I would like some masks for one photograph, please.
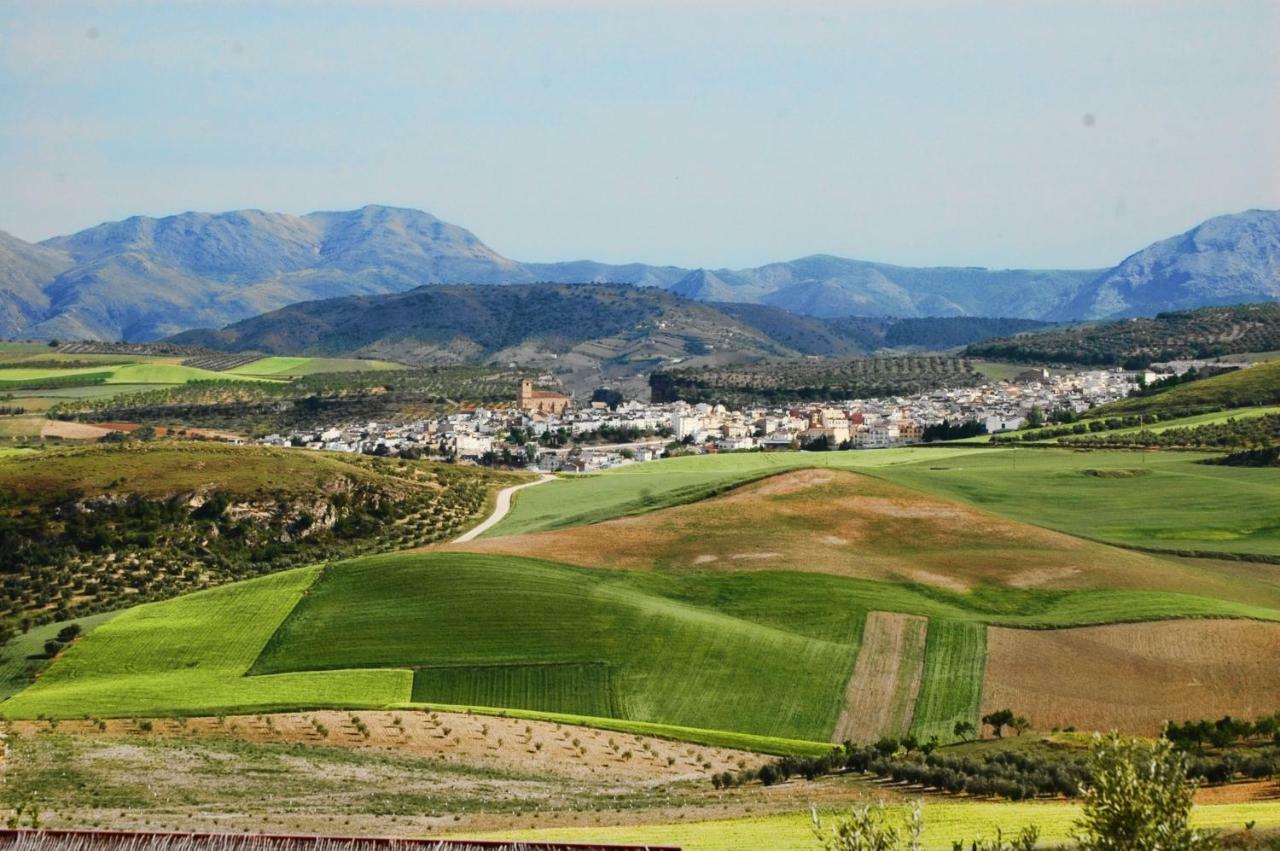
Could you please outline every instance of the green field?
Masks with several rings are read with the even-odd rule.
[[[754,851],[761,848],[809,849],[817,847],[808,811],[788,814],[658,825],[536,829],[488,834],[474,838],[536,841],[589,842],[678,845],[686,851]],[[930,801],[924,807],[925,832],[924,847],[928,851],[951,851],[954,841],[967,843],[979,836],[992,840],[999,828],[1007,838],[1030,824],[1039,827],[1041,842],[1061,842],[1071,839],[1074,822],[1080,817],[1080,805],[1048,802]],[[1250,821],[1259,830],[1280,827],[1280,804],[1273,802],[1197,806],[1192,813],[1192,825],[1238,832]],[[891,808],[891,815],[905,820],[907,807],[900,805]],[[824,819],[840,813],[823,810]]]
[[[1273,470],[1199,464],[1200,455],[1172,452],[1013,450],[969,455],[955,461],[867,469],[866,473],[936,495],[957,499],[1019,520],[1110,543],[1167,550],[1280,556],[1280,479]],[[1104,478],[1108,471],[1127,477]]]
[[[924,669],[910,732],[924,743],[935,737],[942,742],[954,741],[954,725],[959,721],[967,721],[978,727],[986,649],[986,628],[981,622],[934,619],[929,622]]]
[[[414,673],[412,700],[416,702],[473,706],[504,707],[596,717],[617,717],[621,714],[611,681],[609,665],[597,662],[569,663],[440,666],[418,668]]]
[[[30,685],[30,674],[42,672],[50,663],[44,652],[45,642],[56,637],[61,628],[71,623],[77,623],[82,629],[82,635],[86,635],[94,629],[114,617],[119,612],[109,612],[65,621],[36,626],[12,639],[0,648],[0,700],[6,699]]]
[[[395,370],[404,369],[402,365],[393,362],[352,358],[292,357],[271,356],[263,358],[220,374],[232,377],[239,376],[271,377],[276,378],[301,376],[326,373]]]
[[[974,679],[981,666],[973,624],[1053,626],[1201,615],[1280,619],[1280,609],[1181,594],[1126,591],[1033,591],[990,588],[964,595],[918,586],[790,572],[688,573],[597,571],[517,558],[453,553],[374,556],[330,566],[295,570],[126,611],[79,642],[35,684],[2,706],[11,717],[201,713],[336,706],[369,707],[494,698],[567,714],[595,711],[606,701],[622,721],[817,741],[830,737],[857,654],[864,614],[871,610],[908,612],[935,619],[925,667],[932,672],[956,664]],[[921,729],[943,729],[959,713],[971,713],[974,697],[925,688],[919,706]],[[609,670],[606,696],[569,695],[564,684],[593,667]],[[524,673],[498,682],[494,667],[566,665],[541,679]],[[415,683],[413,668],[469,667],[481,675],[469,686],[460,675],[429,674]]]
[[[861,470],[921,461],[940,460],[990,449],[958,446],[925,449],[912,447],[856,452],[754,452],[682,457],[621,467],[604,473],[569,477],[519,493],[511,513],[483,536],[492,537],[584,525],[631,514],[637,514],[704,499],[748,481],[786,471],[810,467]]]
[[[595,475],[566,478],[521,492],[508,515],[483,537],[492,537],[582,525],[699,500],[761,476],[803,467],[826,467],[854,470],[946,498],[959,500],[1021,521],[1109,543],[1166,550],[1280,556],[1280,479],[1272,470],[1198,464],[1201,456],[1172,452],[1134,452],[1119,450],[989,449],[956,445],[943,448],[918,448],[822,453],[749,453],[679,458],[635,465]],[[1139,471],[1128,478],[1103,478],[1085,473],[1090,470]]]
[[[249,678],[244,676],[277,626],[286,618],[318,574],[319,568],[305,568],[238,583],[160,603],[139,606],[123,612],[75,644],[35,684],[2,705],[6,715],[18,717],[47,713],[56,716],[198,713],[305,706],[370,707],[408,698],[412,675],[407,671],[384,669],[321,672]]]
[[[1231,409],[1169,420],[1163,420],[1157,423],[1134,427],[1111,430],[1092,434],[1103,437],[1130,434],[1142,431],[1160,432],[1173,428],[1191,427],[1223,423],[1233,419],[1242,420],[1272,414],[1280,413],[1280,406],[1261,406]]]

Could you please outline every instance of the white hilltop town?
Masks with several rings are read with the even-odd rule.
[[[781,450],[855,450],[891,447],[923,442],[931,425],[968,423],[977,433],[996,434],[1020,428],[1033,413],[1069,410],[1076,413],[1128,396],[1135,388],[1167,375],[1212,366],[1198,361],[1178,361],[1141,372],[1112,369],[1052,373],[1046,369],[1028,369],[1012,380],[992,381],[975,386],[938,389],[907,396],[842,400],[794,406],[729,409],[722,405],[625,401],[612,407],[602,402],[576,403],[571,397],[555,391],[536,389],[532,381],[522,381],[511,406],[479,407],[430,419],[335,424],[321,430],[269,435],[258,442],[269,445],[377,455],[445,459],[465,463],[513,466],[546,472],[588,472],[680,454]]]

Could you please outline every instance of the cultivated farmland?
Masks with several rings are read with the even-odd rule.
[[[1158,733],[1164,721],[1218,717],[1225,714],[1249,718],[1272,712],[1280,703],[1280,676],[1275,668],[1280,647],[1280,624],[1234,620],[1124,624],[1048,631],[990,628],[983,696],[983,712],[1014,705],[1040,729],[1072,725],[1085,729],[1123,728],[1150,734]]]

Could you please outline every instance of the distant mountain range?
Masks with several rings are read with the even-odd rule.
[[[196,327],[217,327],[304,300],[406,291],[424,284],[451,283],[494,284],[612,282],[659,288],[696,300],[769,305],[810,316],[1003,316],[1057,321],[1122,317],[1209,305],[1280,299],[1280,211],[1253,211],[1212,219],[1183,235],[1154,244],[1107,270],[991,270],[979,268],[912,268],[819,255],[748,269],[694,269],[640,264],[614,265],[592,262],[524,263],[503,257],[466,230],[416,210],[371,206],[349,212],[320,212],[302,216],[253,211],[216,214],[188,213],[162,218],[134,217],[32,245],[0,232],[0,337],[151,340]]]
[[[171,337],[171,342],[229,351],[378,357],[422,365],[512,362],[553,372],[575,390],[634,379],[640,387],[651,369],[673,363],[707,366],[806,356],[849,358],[885,349],[946,348],[1043,326],[1042,322],[1014,319],[951,318],[913,319],[805,317],[765,305],[700,303],[657,288],[614,284],[440,285],[423,286],[404,293],[346,297],[299,303],[216,330],[191,330]]]

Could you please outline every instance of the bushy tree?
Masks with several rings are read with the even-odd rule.
[[[834,818],[829,825],[824,825],[815,807],[811,808],[811,815],[814,832],[824,851],[921,851],[923,831],[923,805],[918,801],[913,804],[904,829],[889,823],[883,802],[873,806],[865,804],[855,806],[847,816]]]
[[[1091,782],[1083,790],[1084,804],[1081,818],[1076,824],[1077,839],[1083,851],[1197,851],[1216,848],[1218,843],[1212,834],[1194,830],[1188,825],[1194,786],[1188,779],[1186,758],[1166,738],[1153,742],[1112,735],[1096,738],[1090,761]]]

